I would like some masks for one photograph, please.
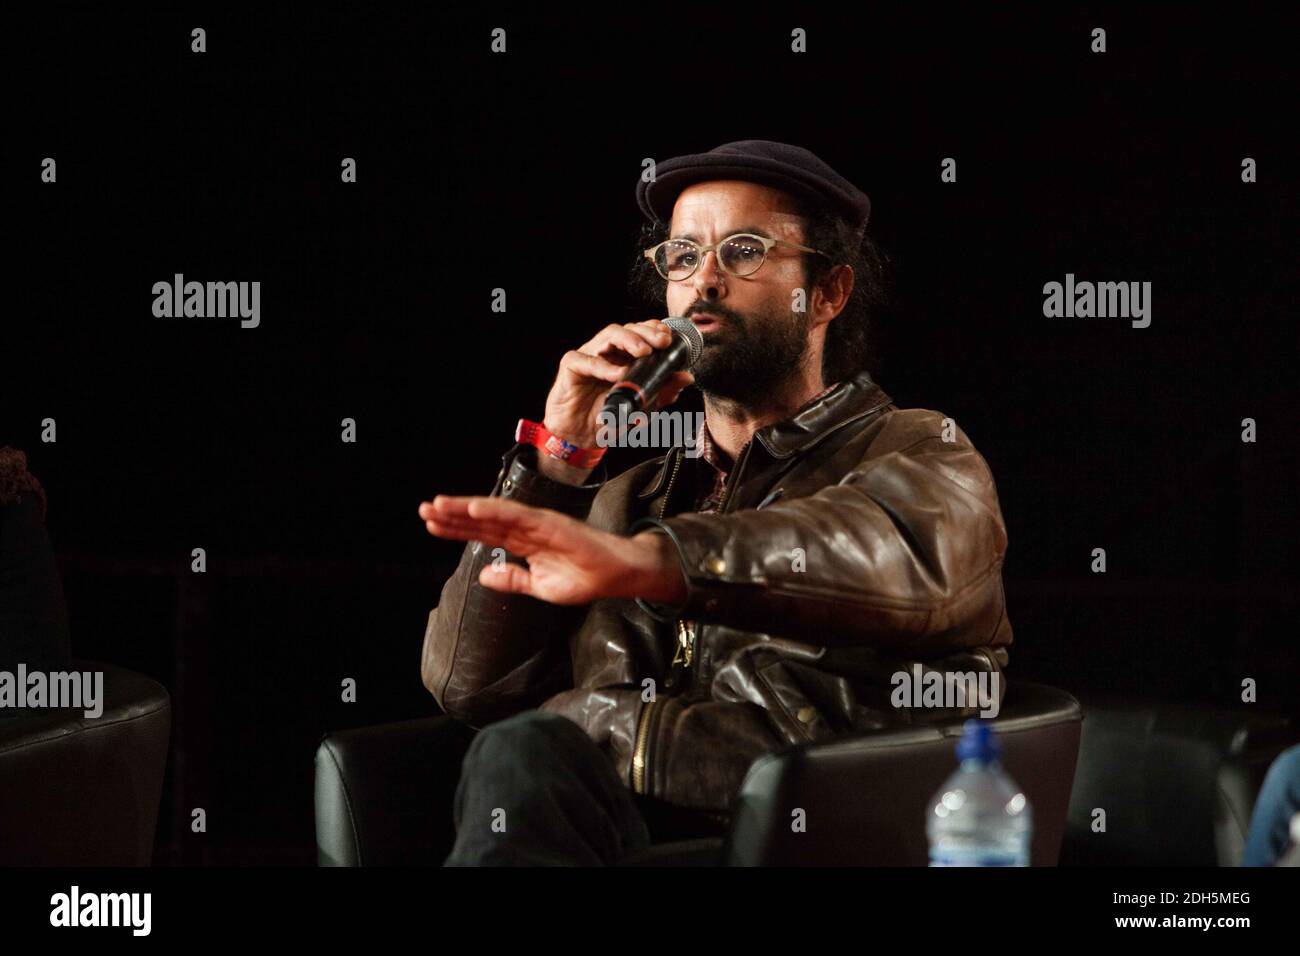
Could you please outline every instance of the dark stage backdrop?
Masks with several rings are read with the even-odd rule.
[[[880,381],[900,405],[936,408],[957,419],[992,465],[1010,534],[1005,577],[1015,638],[1009,675],[1095,693],[1297,713],[1296,480],[1296,193],[1294,21],[1253,8],[1138,16],[1102,10],[1052,16],[941,9],[852,17],[795,6],[742,16],[699,5],[555,16],[482,8],[473,15],[331,15],[301,4],[289,15],[233,15],[218,7],[144,17],[65,14],[14,31],[4,164],[19,197],[11,217],[0,441],[23,448],[49,495],[49,527],[63,570],[77,655],[131,666],[163,681],[174,694],[176,725],[156,849],[158,862],[312,862],[312,757],[325,731],[437,712],[417,670],[424,624],[461,547],[426,535],[415,507],[437,492],[487,493],[521,415],[538,420],[560,356],[606,324],[663,316],[625,291],[639,216],[632,191],[643,162],[755,137],[806,145],[873,197],[872,232],[897,261],[897,305],[881,317]],[[152,286],[178,273],[199,281],[260,281],[260,321],[154,318]],[[1150,327],[1121,318],[1045,318],[1044,283],[1085,280],[1152,283]],[[1258,681],[1259,703],[1241,704],[1242,679]],[[208,833],[190,833],[192,808],[207,810]],[[340,681],[357,679],[358,702],[340,701]],[[490,52],[492,28],[507,30],[507,52]],[[1107,29],[1107,52],[1091,53],[1093,27]],[[808,53],[791,52],[792,29],[806,29]],[[339,181],[345,157],[357,161],[357,183]],[[191,52],[193,27],[206,29],[207,52]],[[45,157],[57,160],[57,183],[40,181]],[[957,160],[957,182],[940,181],[944,158]],[[492,312],[492,289],[506,289],[507,313]],[[208,571],[190,572],[191,550],[202,547]],[[341,441],[343,418],[356,420],[356,443]],[[1092,572],[1093,549],[1105,548],[1107,572]],[[1256,161],[1257,182],[1242,182],[1244,158]],[[638,452],[615,451],[616,468],[635,463]]]

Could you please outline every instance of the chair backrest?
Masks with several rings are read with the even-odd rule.
[[[929,859],[925,823],[929,801],[957,765],[955,749],[964,722],[870,732],[826,743],[803,745],[760,757],[750,769],[737,798],[723,856],[727,865],[826,865],[925,866]],[[1064,833],[1079,743],[1082,712],[1077,700],[1062,690],[1026,682],[1011,682],[998,717],[990,719],[1003,745],[1003,767],[1024,792],[1034,811],[1032,865],[1056,865]],[[803,831],[792,828],[792,814],[802,809]]]
[[[1283,716],[1255,711],[1252,704],[1234,708],[1163,702],[1137,703],[1087,696],[1080,751],[1061,862],[1070,865],[1150,866],[1239,866],[1255,802],[1270,762],[1286,747],[1300,741],[1300,732]]]

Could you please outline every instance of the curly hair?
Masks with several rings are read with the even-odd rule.
[[[42,523],[46,514],[46,495],[38,480],[28,471],[26,454],[20,450],[6,445],[0,448],[0,506],[7,505],[18,500],[25,494],[32,494],[39,503]]]
[[[892,304],[892,259],[865,231],[860,233],[825,202],[798,194],[790,194],[798,216],[804,221],[804,233],[800,243],[824,252],[826,256],[803,252],[806,287],[811,290],[826,279],[832,268],[847,263],[854,271],[854,287],[844,307],[827,328],[822,361],[822,376],[825,383],[844,381],[864,369],[875,377],[880,369],[875,320]],[[667,282],[642,255],[643,251],[669,238],[667,224],[645,221],[637,234],[634,260],[629,275],[629,292],[649,305],[662,305],[665,299]]]

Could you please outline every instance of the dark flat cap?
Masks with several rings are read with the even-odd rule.
[[[668,225],[677,196],[689,185],[705,180],[736,179],[755,182],[826,201],[860,232],[864,230],[870,213],[870,201],[867,195],[807,149],[783,143],[763,140],[747,140],[723,144],[705,153],[675,157],[656,164],[654,182],[637,181],[637,204],[648,218]]]

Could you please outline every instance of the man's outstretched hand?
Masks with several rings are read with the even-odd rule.
[[[557,605],[579,605],[610,597],[638,598],[673,605],[683,604],[688,593],[674,545],[664,533],[648,531],[628,538],[601,531],[562,513],[496,497],[438,495],[418,507],[419,514],[431,534],[448,539],[482,542],[489,549],[498,547],[526,559],[529,567],[494,560],[483,567],[478,580],[483,586],[505,592],[526,594]]]

